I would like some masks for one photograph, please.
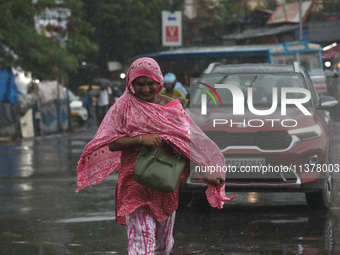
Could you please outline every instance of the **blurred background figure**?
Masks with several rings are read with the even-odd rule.
[[[98,125],[100,125],[107,112],[112,104],[113,104],[112,101],[111,96],[112,98],[112,92],[110,88],[108,87],[101,87],[101,89],[100,89],[97,101],[96,110]]]
[[[175,75],[171,73],[168,73],[164,75],[164,89],[159,93],[161,94],[169,96],[169,97],[178,99],[181,101],[182,105],[186,105],[188,101],[189,100],[185,97],[188,93],[186,89],[184,88],[180,82],[178,82]]]
[[[94,120],[96,116],[95,111],[93,98],[94,94],[93,95],[94,91],[92,90],[92,86],[90,85],[86,95],[85,96],[83,100],[83,108],[84,106],[87,110],[88,114],[88,118],[85,125],[88,129],[89,128],[91,127]]]
[[[178,81],[175,74],[171,73],[168,73],[164,75],[164,83],[173,83],[175,84],[174,88],[179,90],[183,93],[185,97],[187,96],[188,92],[183,86],[181,82]]]
[[[100,90],[99,90],[97,99],[96,104],[96,114],[98,125],[100,125],[107,112],[114,102],[113,101],[113,94],[112,89],[113,85],[110,80],[109,80],[105,78],[95,78],[92,80],[92,84],[96,84],[100,86]]]

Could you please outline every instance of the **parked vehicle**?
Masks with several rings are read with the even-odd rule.
[[[88,118],[88,114],[87,109],[83,107],[83,103],[80,99],[78,95],[77,97],[71,90],[68,90],[69,103],[72,119],[73,119],[81,126],[83,126]]]
[[[223,170],[226,174],[226,191],[263,191],[286,192],[304,192],[308,205],[312,208],[326,208],[330,206],[333,198],[333,172],[339,171],[339,166],[332,164],[332,121],[328,110],[337,104],[337,100],[330,96],[318,95],[309,75],[305,69],[296,62],[292,65],[254,64],[224,65],[215,63],[211,65],[195,84],[191,84],[190,108],[187,109],[191,117],[201,128],[219,147],[225,156],[226,165]],[[202,180],[196,175],[199,167],[192,165],[191,173],[185,182],[180,185],[181,192],[190,192],[199,191],[202,187]],[[214,87],[215,91],[208,87]]]
[[[112,93],[112,100],[115,101],[124,93],[124,90],[115,85],[107,88],[110,89]],[[82,85],[80,86],[79,86],[76,93],[78,94],[81,100],[86,94],[89,88],[89,85]],[[98,85],[92,85],[92,90],[91,94],[92,96],[93,102],[96,102],[98,98],[100,89],[100,86]]]
[[[89,88],[89,85],[83,85],[79,86],[76,92],[80,99],[82,100],[87,93]],[[92,89],[91,95],[92,93],[92,98],[93,102],[96,102],[97,100],[98,94],[99,96],[100,86],[98,85],[91,85]]]

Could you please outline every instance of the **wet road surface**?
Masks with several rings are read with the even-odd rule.
[[[127,239],[125,227],[115,223],[114,202],[114,192],[117,175],[113,175],[101,184],[83,190],[76,194],[76,165],[85,145],[93,136],[96,130],[92,129],[86,132],[78,132],[74,134],[52,135],[44,137],[10,142],[0,142],[0,254],[9,255],[16,254],[20,255],[107,254],[127,254]],[[340,231],[339,172],[335,176],[335,203],[330,211],[315,211],[308,209],[303,193],[238,193],[238,198],[227,204],[223,210],[209,207],[205,198],[198,198],[199,202],[189,207],[182,207],[177,212],[174,230],[175,245],[171,254],[229,254],[236,255],[245,254],[249,255],[262,254],[340,254],[339,236]],[[334,163],[339,163],[340,123],[336,122],[334,126]]]

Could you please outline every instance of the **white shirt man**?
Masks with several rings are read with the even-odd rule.
[[[97,109],[97,120],[99,125],[105,116],[110,107],[112,100],[110,100],[111,95],[112,97],[112,92],[111,88],[101,88],[98,95],[97,104],[96,111]]]

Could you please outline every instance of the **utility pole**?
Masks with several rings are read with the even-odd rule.
[[[37,100],[37,108],[39,115],[39,122],[40,136],[43,136],[44,134],[43,124],[42,115],[43,117],[41,106],[41,100],[39,92],[38,83],[41,81],[37,80],[35,80],[31,83],[33,83],[34,92],[36,96]]]
[[[172,0],[169,0],[169,11],[172,13],[174,13],[174,5]],[[174,48],[174,46],[170,46],[169,50],[173,50]]]
[[[299,0],[299,41],[302,41],[302,31],[303,33],[302,28],[302,0]]]

